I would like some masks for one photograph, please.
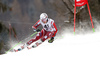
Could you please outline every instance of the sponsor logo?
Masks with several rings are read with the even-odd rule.
[[[79,2],[81,0],[76,0],[76,2]]]
[[[77,5],[82,5],[86,3],[84,2],[80,3],[75,4]]]

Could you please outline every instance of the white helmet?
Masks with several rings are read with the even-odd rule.
[[[48,15],[46,13],[42,13],[40,16],[40,20],[45,21],[48,19]]]

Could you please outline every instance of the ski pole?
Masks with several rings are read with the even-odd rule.
[[[4,53],[6,54],[11,50],[21,43],[23,42],[21,40],[20,42],[10,49],[6,52]],[[31,37],[37,33],[36,31],[35,33],[34,33],[29,37]]]

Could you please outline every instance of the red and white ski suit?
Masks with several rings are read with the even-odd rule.
[[[57,32],[57,28],[54,22],[54,20],[48,18],[47,23],[45,24],[40,20],[39,20],[34,24],[35,25],[31,27],[36,29],[40,24],[43,26],[43,30],[42,28],[41,32],[38,33],[35,38],[32,39],[28,42],[27,42],[29,45],[34,42],[40,39],[44,42],[46,39],[50,38],[55,36]]]

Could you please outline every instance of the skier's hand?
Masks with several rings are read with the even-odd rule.
[[[38,32],[40,32],[42,30],[33,28],[33,31]]]
[[[54,41],[54,37],[53,37],[49,40],[47,41],[50,43],[52,43]]]
[[[42,30],[38,29],[35,31],[39,32]]]

